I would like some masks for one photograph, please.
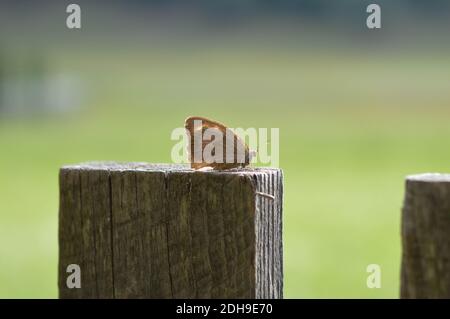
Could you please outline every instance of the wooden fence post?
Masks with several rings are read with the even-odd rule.
[[[60,171],[59,252],[59,276],[58,281],[60,298],[282,298],[283,280],[282,247],[282,215],[283,179],[281,170],[269,168],[254,168],[232,171],[194,171],[183,165],[132,163],[123,164],[111,163],[88,163],[63,167]],[[66,268],[72,264],[79,265],[81,274],[81,288],[68,288],[67,281],[71,274]]]
[[[406,181],[406,192],[402,216],[402,259],[400,298],[450,298],[450,175],[432,174],[409,176]]]

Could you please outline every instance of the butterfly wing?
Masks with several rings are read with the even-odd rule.
[[[249,163],[250,159],[248,146],[242,141],[243,140],[223,124],[203,117],[194,116],[186,118],[185,126],[188,136],[188,156],[192,169],[200,169],[206,167],[211,167],[217,170],[222,170],[247,166]],[[214,133],[220,132],[222,137],[219,141],[215,141],[216,148],[222,148],[222,154],[221,161],[209,161],[204,158],[204,149],[214,140],[205,138],[205,132]],[[227,140],[230,140],[230,136],[233,142],[232,157],[233,158],[227,157]],[[197,146],[196,143],[197,142],[201,147]]]

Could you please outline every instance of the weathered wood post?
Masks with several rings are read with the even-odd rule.
[[[406,190],[402,218],[402,251],[401,288],[400,298],[450,298],[450,175],[434,174],[419,175],[409,176],[406,181]]]
[[[264,168],[199,172],[182,165],[131,163],[126,164],[108,163],[89,163],[63,167],[60,171],[59,251],[59,298],[282,298],[283,278],[282,249],[282,173],[280,169]],[[80,265],[81,274],[81,288],[68,288],[67,283],[68,276],[67,267],[72,264]]]

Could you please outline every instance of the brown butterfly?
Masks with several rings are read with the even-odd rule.
[[[248,166],[255,152],[251,151],[242,139],[238,136],[229,128],[223,124],[203,117],[192,116],[185,119],[185,126],[188,137],[188,154],[189,160],[193,169],[202,169],[211,168],[215,170],[224,170]]]

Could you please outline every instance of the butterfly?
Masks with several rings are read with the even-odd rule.
[[[187,151],[189,160],[192,169],[205,169],[224,170],[236,168],[242,168],[248,166],[250,162],[255,155],[255,152],[250,150],[243,140],[224,124],[203,117],[195,116],[190,116],[185,121],[185,127],[188,138],[188,142]]]

